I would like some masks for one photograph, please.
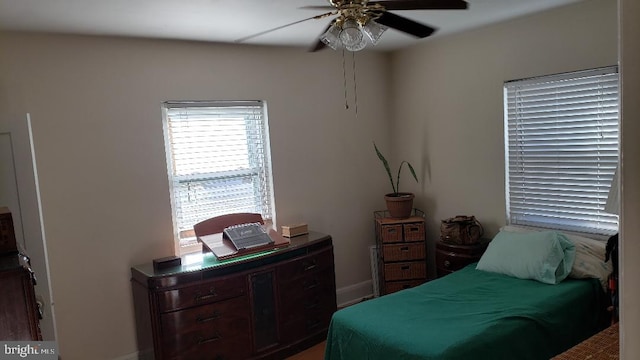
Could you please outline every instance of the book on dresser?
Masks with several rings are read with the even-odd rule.
[[[238,249],[223,233],[215,233],[198,237],[198,241],[202,243],[205,250],[214,254],[218,259],[223,260],[260,252],[284,247],[290,245],[290,239],[284,237],[278,233],[273,229],[270,228],[265,230],[271,241],[255,247]]]

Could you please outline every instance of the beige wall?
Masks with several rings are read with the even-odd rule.
[[[0,116],[7,117],[31,113],[49,255],[51,279],[60,348],[64,359],[110,359],[136,352],[130,283],[130,266],[173,254],[173,241],[161,117],[161,102],[167,100],[230,99],[265,99],[268,105],[278,224],[307,221],[311,229],[331,234],[334,238],[338,288],[370,280],[368,245],[373,243],[372,212],[384,205],[380,195],[386,190],[386,178],[371,145],[374,140],[389,149],[387,117],[388,56],[374,53],[357,55],[359,115],[344,110],[344,92],[340,52],[327,51],[311,54],[302,49],[245,47],[198,43],[72,36],[48,36],[7,33],[0,38]]]
[[[620,48],[622,111],[621,123],[622,127],[622,154],[621,179],[622,185],[621,242],[621,300],[621,354],[623,360],[634,360],[640,358],[640,344],[637,337],[640,332],[640,289],[638,282],[640,271],[640,242],[638,238],[640,231],[640,207],[640,143],[636,138],[640,131],[640,80],[640,3],[636,0],[620,0],[620,26],[621,44]]]
[[[420,171],[427,180],[415,187],[418,202],[428,213],[430,239],[438,238],[440,220],[462,214],[475,215],[484,226],[487,236],[493,236],[506,221],[504,162],[503,85],[505,81],[541,75],[617,64],[617,9],[615,1],[595,0],[439,39],[395,53],[392,59],[393,118],[392,137],[395,159],[402,158],[421,165]]]
[[[640,331],[640,291],[637,285],[640,268],[640,243],[637,239],[639,210],[640,144],[635,138],[640,131],[640,102],[640,3],[635,0],[619,0],[620,10],[614,0],[591,0],[561,9],[441,39],[395,53],[392,60],[393,114],[392,142],[396,157],[422,163],[422,171],[431,179],[414,190],[422,193],[418,200],[431,216],[431,237],[438,237],[438,220],[458,214],[476,214],[492,236],[505,221],[504,186],[504,151],[502,97],[503,81],[539,75],[609,65],[618,63],[618,35],[621,35],[620,49],[622,109],[621,124],[622,200],[621,233],[621,359],[636,360],[640,353],[637,335]],[[620,16],[619,34],[617,16]]]
[[[405,175],[402,187],[418,193],[417,204],[428,212],[431,238],[437,237],[439,220],[457,214],[476,214],[492,235],[505,222],[502,87],[504,80],[616,64],[616,9],[614,1],[593,0],[555,11],[429,42],[394,54],[390,74],[386,55],[358,53],[358,117],[344,109],[340,53],[328,52],[309,54],[293,49],[225,46],[199,43],[84,37],[0,34],[0,116],[16,117],[30,111],[33,122],[59,337],[64,359],[110,359],[136,352],[129,280],[129,266],[172,253],[171,222],[160,116],[160,101],[188,99],[266,99],[269,106],[278,223],[307,221],[311,228],[334,235],[338,288],[361,283],[369,278],[367,246],[373,243],[371,212],[384,206],[378,195],[389,189],[371,145],[373,139],[397,159],[407,159],[419,169],[421,184],[412,184]],[[638,144],[624,142],[623,195],[637,194],[637,165]],[[622,90],[637,105],[638,45],[628,53],[627,74],[637,80]],[[637,273],[638,246],[625,244],[623,283]],[[637,329],[637,290],[626,290],[630,311],[623,310],[623,328]],[[624,218],[637,218],[637,197],[624,202],[623,235],[637,233],[636,225]],[[637,123],[624,120],[639,116],[637,106],[624,111],[623,133],[638,133]],[[629,11],[626,32],[627,40],[638,34]],[[620,0],[635,11],[637,20],[638,6],[634,0]],[[631,340],[623,341],[630,349],[625,359],[634,359]],[[391,104],[384,100],[394,93]]]

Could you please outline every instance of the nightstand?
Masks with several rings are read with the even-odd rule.
[[[406,219],[390,218],[387,211],[378,211],[374,212],[376,231],[376,240],[378,252],[378,269],[380,296],[422,284],[427,281],[426,258],[426,237],[424,212],[414,209],[411,216]]]
[[[481,239],[480,243],[465,245],[448,243],[440,241],[436,241],[436,261],[437,277],[441,277],[449,274],[479,260],[489,244],[490,239]]]

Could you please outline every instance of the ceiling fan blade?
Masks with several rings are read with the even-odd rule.
[[[309,5],[311,6],[306,6],[298,7],[298,9],[305,9],[324,10],[333,10],[337,9],[333,6],[327,5]]]
[[[235,40],[236,44],[253,38],[259,36],[288,27],[294,25],[310,20],[323,18],[327,16],[334,15],[335,11],[330,12],[318,15],[283,25],[270,29],[254,34]]]
[[[319,37],[318,38],[314,44],[309,50],[309,52],[315,52],[323,49],[327,46],[326,45],[323,41],[321,41]],[[321,34],[321,35],[325,33],[334,23],[334,21],[331,21],[326,27]]]
[[[373,1],[368,3],[368,5],[375,5],[377,4],[382,6],[388,10],[449,10],[468,9],[468,3],[463,0],[397,0],[395,1]]]
[[[396,15],[387,11],[386,11],[377,19],[375,19],[375,22],[415,36],[419,38],[424,38],[430,36],[436,29],[426,25],[422,24],[401,16]]]

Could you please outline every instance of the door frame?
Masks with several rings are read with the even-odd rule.
[[[0,116],[0,134],[9,134],[12,152],[19,206],[17,211],[12,210],[12,216],[19,226],[15,230],[21,240],[20,244],[28,255],[37,280],[35,291],[37,300],[40,304],[43,315],[40,324],[43,340],[48,341],[55,341],[57,337],[53,297],[52,293],[45,233],[43,225],[42,210],[32,132],[30,114],[22,116]],[[17,223],[16,218],[20,218]]]

